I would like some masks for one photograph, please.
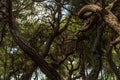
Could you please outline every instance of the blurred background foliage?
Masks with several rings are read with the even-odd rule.
[[[92,70],[93,68],[94,70],[95,63],[94,59],[95,55],[93,51],[93,49],[99,28],[102,23],[101,24],[101,19],[99,19],[94,23],[93,28],[85,32],[81,32],[81,30],[85,24],[91,20],[91,19],[84,20],[80,20],[77,16],[73,15],[72,16],[67,26],[63,32],[55,37],[50,46],[50,48],[49,53],[45,59],[48,63],[56,69],[61,76],[63,80],[85,80],[85,76],[88,76]],[[102,0],[45,0],[41,2],[34,2],[30,0],[13,0],[13,12],[15,19],[17,23],[17,27],[26,41],[28,41],[30,45],[40,53],[43,52],[48,39],[53,32],[56,27],[56,25],[59,25],[59,30],[63,29],[65,26],[69,17],[69,15],[74,13],[76,14],[78,10],[86,4],[95,3]],[[0,80],[49,80],[40,70],[36,64],[26,55],[24,53],[14,41],[12,37],[8,28],[6,6],[7,8],[6,0],[1,0],[0,3]],[[102,26],[104,27],[102,31],[102,36],[100,39],[99,45],[97,50],[99,54],[101,63],[99,73],[97,80],[117,80],[115,75],[109,66],[107,59],[107,53],[106,55],[108,44],[110,43],[111,39],[113,39],[118,36],[117,35],[106,23]],[[120,46],[118,43],[112,50],[112,58],[115,63],[116,64],[118,69],[120,69]],[[120,10],[117,6],[113,11],[114,14],[115,12],[118,16],[120,11]],[[104,2],[106,6],[107,5],[114,0],[107,0]],[[60,5],[60,9],[58,8]],[[59,20],[58,24],[57,20]]]

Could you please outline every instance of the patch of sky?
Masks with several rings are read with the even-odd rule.
[[[36,77],[37,79],[38,80],[45,80],[46,76],[39,70],[41,69],[37,69],[37,71],[33,73],[31,80],[36,80]],[[37,77],[36,76],[37,74]]]
[[[17,52],[18,49],[16,48],[9,48],[8,47],[7,52],[12,54],[16,52]]]

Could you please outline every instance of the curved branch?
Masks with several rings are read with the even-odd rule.
[[[104,17],[103,17],[106,23],[108,23],[111,27],[113,29],[120,35],[120,23],[118,21],[117,17],[110,11],[108,11],[109,14],[108,15],[104,15]]]
[[[98,6],[93,4],[94,5],[87,5],[82,8],[79,12],[79,14],[78,12],[79,18],[83,18],[85,13],[89,12],[93,12],[98,14],[101,15],[102,19],[107,23],[111,26],[110,27],[120,35],[120,23],[118,22],[118,18],[110,11],[113,7],[115,4],[113,4],[117,2],[113,2],[112,4],[108,6],[104,9]],[[107,53],[108,60],[109,64],[113,71],[116,75],[119,80],[120,78],[120,72],[117,68],[116,64],[113,62],[111,53],[113,46],[112,48],[113,44],[115,44],[120,41],[120,40],[119,36],[116,40],[115,38],[115,41],[114,41],[109,45]]]
[[[85,18],[85,16],[86,18],[85,13],[89,12],[93,12],[99,14],[97,15],[101,15],[102,19],[104,19],[104,21],[110,25],[112,29],[114,29],[120,36],[120,23],[119,23],[117,18],[110,10],[105,8],[105,9],[98,6],[99,5],[90,4],[92,5],[87,5],[85,6],[81,9],[80,10],[78,14],[79,18]]]
[[[12,0],[7,0],[8,7],[7,11],[8,10],[9,17],[8,18],[9,28],[11,33],[14,40],[24,52],[25,53],[37,64],[43,73],[45,73],[48,78],[52,80],[61,80],[60,77],[60,75],[58,73],[53,67],[49,66],[49,65],[44,59],[35,49],[30,46],[30,44],[25,41],[22,37],[16,26],[17,26],[15,20],[12,19],[14,19],[12,9]]]
[[[99,18],[100,17],[96,16],[91,20],[88,21],[91,21],[87,23],[80,31],[83,32],[90,30],[92,28]]]
[[[97,5],[91,4],[89,5],[87,5],[80,9],[80,11],[78,13],[78,17],[82,19],[87,18],[88,18],[88,14],[87,17],[85,14],[89,12],[92,12],[97,13],[102,11],[102,8]],[[91,15],[90,13],[89,17]]]

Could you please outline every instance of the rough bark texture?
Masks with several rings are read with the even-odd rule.
[[[79,18],[84,19],[89,18],[87,14],[87,17],[85,14],[88,12],[90,12],[98,14],[98,16],[102,18],[113,30],[117,32],[118,35],[120,35],[120,23],[119,23],[117,18],[111,11],[113,8],[114,7],[118,4],[115,4],[120,2],[120,0],[116,0],[114,1],[109,5],[106,7],[105,8],[94,4],[86,5],[82,8],[80,10],[78,14]],[[111,43],[108,49],[107,54],[109,64],[113,71],[116,75],[119,80],[120,80],[120,72],[117,68],[117,67],[113,61],[112,60],[111,52],[112,48],[112,45],[116,44],[116,43],[120,42],[120,37],[116,38],[112,43],[111,41],[112,44]],[[96,80],[96,78],[89,79],[91,78],[87,79],[90,80],[94,79],[92,80]],[[96,74],[92,75],[95,76],[96,76]]]
[[[116,16],[108,9],[109,10],[103,9],[99,6],[94,4],[90,5],[87,5],[85,6],[81,9],[80,10],[78,14],[79,18],[83,18],[87,17],[83,15],[88,12],[93,12],[98,14],[101,15],[102,19],[103,18],[106,23],[108,23],[111,27],[112,28],[120,35],[120,25]]]

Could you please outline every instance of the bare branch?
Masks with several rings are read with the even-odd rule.
[[[92,4],[93,5],[87,5],[85,6],[81,9],[80,10],[78,14],[79,18],[83,18],[87,17],[83,15],[85,15],[85,13],[89,12],[93,12],[99,14],[97,15],[101,15],[102,19],[104,19],[104,21],[110,25],[112,29],[113,28],[120,36],[120,25],[116,16],[110,11],[106,9],[102,9],[102,8],[96,5]]]
[[[80,11],[78,13],[78,17],[82,19],[89,18],[87,17],[91,15],[92,14],[88,15],[84,15],[89,12],[100,13],[102,9],[102,8],[97,5],[91,4],[89,5],[87,5],[80,9]]]

